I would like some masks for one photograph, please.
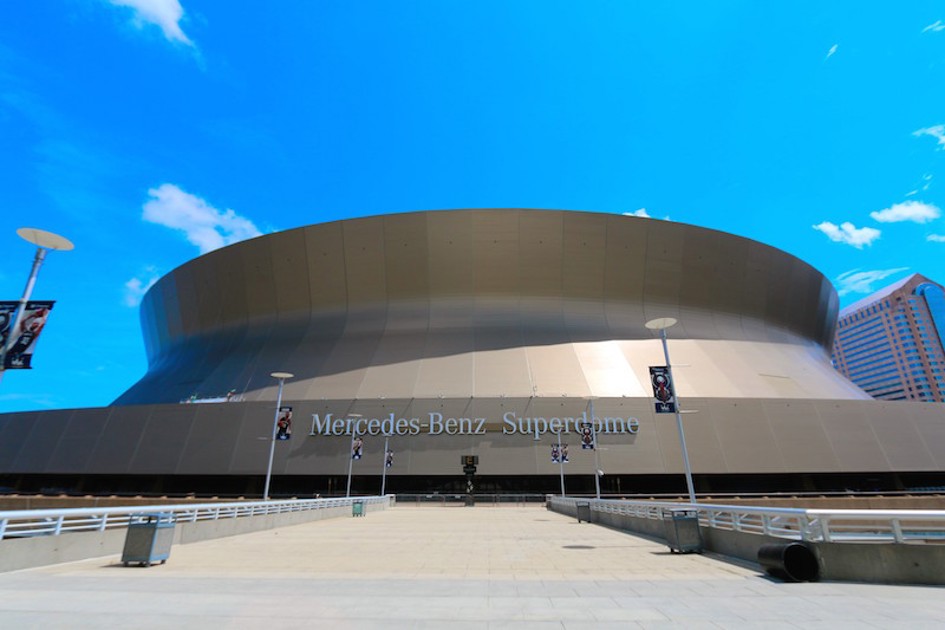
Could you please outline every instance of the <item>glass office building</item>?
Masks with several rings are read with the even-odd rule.
[[[832,358],[835,366],[840,372],[876,399],[945,402],[945,350],[942,333],[945,329],[945,291],[942,286],[918,274],[914,274],[845,308],[840,314]]]

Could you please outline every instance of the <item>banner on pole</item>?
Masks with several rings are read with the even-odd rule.
[[[362,437],[358,436],[353,440],[352,449],[352,460],[360,460],[362,457],[363,442]]]
[[[394,454],[393,451],[388,450],[386,454],[385,463],[385,467],[387,468],[391,468],[393,464],[393,458]]]
[[[560,453],[559,444],[555,443],[551,445],[551,461],[554,463],[560,463]]]
[[[0,301],[0,345],[5,346],[8,338],[9,330],[12,325],[17,307],[19,303],[12,301]]]
[[[289,406],[279,407],[279,413],[277,423],[277,427],[276,440],[287,440],[291,439],[291,434],[292,414],[293,408]]]
[[[592,428],[589,423],[584,423],[581,429],[581,445],[582,449],[594,449],[594,442]]]
[[[675,395],[668,366],[650,366],[649,368],[655,403],[655,409],[656,413],[675,413],[677,409]]]
[[[44,327],[50,312],[54,305],[54,301],[31,301],[26,304],[17,330],[11,330],[19,302],[0,302],[0,327],[2,327],[2,342],[4,346],[9,342],[9,347],[4,360],[4,369],[31,369],[31,361],[39,335]]]

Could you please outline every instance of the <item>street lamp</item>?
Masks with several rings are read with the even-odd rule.
[[[7,341],[0,346],[0,379],[5,369],[7,353],[17,340],[16,332],[19,327],[38,275],[39,270],[45,258],[46,250],[67,251],[74,249],[74,244],[66,238],[56,234],[35,228],[24,227],[17,229],[17,234],[25,240],[37,246],[31,271],[22,296],[19,302],[14,320],[10,326]]]
[[[286,372],[274,372],[269,375],[279,380],[279,386],[275,413],[271,435],[271,442],[267,470],[264,489],[264,500],[269,500],[269,492],[276,436],[284,384],[285,380],[293,377],[294,374]]]
[[[685,439],[678,394],[675,397],[675,413],[681,448],[690,503],[695,504],[696,500],[689,458]],[[648,329],[660,331],[665,360],[670,382],[675,384],[672,371],[667,342],[666,329],[676,324],[677,320],[671,317],[651,319],[644,324]]]
[[[557,432],[558,461],[559,465],[559,471],[561,492],[561,496],[565,497],[565,491],[564,460],[564,454],[562,450],[561,437],[562,430],[560,427]]]
[[[596,430],[594,410],[594,400],[592,397],[589,401],[590,417],[590,423],[592,434],[592,447],[595,453],[595,469],[594,473],[596,494],[597,501],[601,499],[600,482],[601,472],[600,463],[599,448]]]
[[[357,422],[355,422],[351,428],[352,432],[348,456],[348,465],[346,491],[346,498],[350,497],[352,477],[354,456],[354,445],[357,432]],[[347,413],[347,419],[358,418],[362,418],[363,416],[357,413]]]
[[[389,445],[389,440],[390,434],[388,433],[384,433],[385,438],[382,473],[382,483],[380,496],[384,496],[386,489],[386,473],[388,466],[388,457],[390,456]]]

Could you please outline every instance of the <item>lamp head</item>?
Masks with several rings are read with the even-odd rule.
[[[660,330],[668,328],[676,324],[678,320],[671,317],[665,317],[663,318],[657,318],[650,320],[645,323],[646,328],[653,330]]]
[[[42,248],[61,251],[68,251],[74,249],[74,244],[66,238],[51,232],[29,227],[17,228],[17,234],[25,240]]]

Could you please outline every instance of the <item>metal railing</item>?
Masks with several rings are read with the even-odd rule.
[[[550,504],[575,509],[577,502],[589,503],[592,511],[617,514],[646,519],[662,520],[665,510],[684,508],[698,510],[700,526],[705,527],[815,542],[945,542],[945,510],[906,510],[771,508],[760,507],[649,501],[603,500],[551,496]]]
[[[411,504],[418,505],[464,506],[468,495],[460,493],[397,493],[396,498],[398,506]],[[476,506],[506,506],[510,505],[519,506],[536,505],[544,503],[546,499],[545,494],[512,494],[479,493],[472,495]]]
[[[54,536],[69,532],[100,531],[127,527],[134,516],[153,513],[171,513],[177,523],[182,523],[290,513],[349,506],[357,500],[366,504],[391,504],[392,496],[359,497],[295,500],[192,504],[117,507],[52,509],[0,511],[0,539],[42,536]]]

